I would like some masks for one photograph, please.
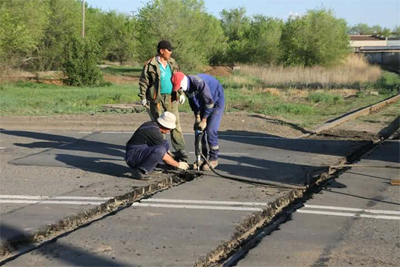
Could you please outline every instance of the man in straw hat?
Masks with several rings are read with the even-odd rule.
[[[150,121],[143,124],[137,129],[126,145],[126,151],[125,160],[128,166],[132,168],[132,177],[136,179],[145,180],[151,179],[148,175],[152,172],[158,163],[164,162],[169,165],[186,171],[190,166],[185,162],[178,162],[168,154],[169,146],[168,141],[164,139],[163,135],[166,134],[176,127],[176,118],[173,113],[166,111],[159,116],[156,121]]]

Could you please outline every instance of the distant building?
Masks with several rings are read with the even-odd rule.
[[[368,61],[373,64],[379,64],[384,68],[388,70],[393,71],[400,73],[400,36],[395,37],[391,37],[385,38],[381,36],[367,35],[350,35],[350,46],[356,54],[363,54]]]
[[[374,35],[350,35],[350,47],[353,47],[354,52],[375,51],[382,51],[393,50],[397,51],[400,50],[400,37],[385,37]]]

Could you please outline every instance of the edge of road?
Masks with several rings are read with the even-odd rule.
[[[109,200],[94,208],[82,211],[75,215],[67,216],[59,221],[54,223],[43,226],[28,233],[22,233],[7,240],[3,240],[0,245],[0,265],[11,260],[19,255],[19,254],[29,252],[42,244],[58,237],[72,232],[93,222],[125,208],[142,199],[194,179],[202,175],[200,172],[172,172],[172,177],[157,181],[135,189],[123,195],[116,196]],[[209,266],[235,250],[246,240],[252,236],[259,229],[270,223],[291,204],[307,195],[324,181],[331,178],[342,170],[336,169],[333,171],[329,170],[319,175],[315,180],[313,186],[309,186],[305,189],[294,189],[290,191],[286,195],[279,198],[262,211],[252,215],[245,219],[243,223],[238,226],[230,241],[225,242],[209,253],[205,256],[199,258],[195,265],[198,266]],[[400,94],[397,95],[357,111],[346,114],[329,122],[317,128],[318,129],[324,126],[323,130],[333,127],[348,120],[364,115],[381,108],[400,99]],[[348,163],[354,161],[353,157],[357,158],[361,157],[360,152],[364,153],[374,148],[384,137],[375,142],[369,142],[358,150],[341,160],[339,164]],[[311,134],[307,134],[297,138],[303,138],[318,133],[314,130]],[[398,117],[395,124],[390,125],[398,125],[399,117]],[[349,119],[345,120],[346,116],[350,116]]]

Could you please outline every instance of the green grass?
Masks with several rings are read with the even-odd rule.
[[[8,85],[0,85],[0,115],[42,115],[65,114],[77,114],[103,112],[103,104],[130,103],[138,100],[137,93],[139,87],[130,85],[115,85],[102,87],[88,88],[69,87],[63,86],[40,84],[28,82],[17,82],[19,83]]]
[[[330,94],[332,93],[313,92],[315,93],[310,93],[306,99],[312,103],[322,103],[330,105],[334,105],[341,104],[345,101],[341,95]]]
[[[226,112],[242,111],[280,117],[293,122],[298,122],[300,126],[305,128],[314,126],[325,122],[344,113],[373,104],[390,96],[389,94],[373,95],[362,92],[353,97],[346,99],[341,95],[329,92],[329,90],[322,92],[310,92],[307,97],[297,97],[289,96],[290,90],[279,89],[280,95],[273,95],[264,90],[259,90],[252,88],[234,86],[233,88],[225,87],[226,105]]]
[[[305,128],[320,124],[349,111],[361,108],[387,98],[389,94],[371,95],[362,91],[356,96],[345,99],[340,95],[331,93],[327,90],[320,92],[310,91],[309,96],[291,95],[289,89],[280,89],[274,94],[264,88],[258,87],[258,82],[253,79],[245,77],[231,78],[219,78],[225,86],[226,112],[242,111],[279,117],[298,124]],[[132,103],[139,100],[137,94],[139,89],[137,84],[123,85],[114,85],[102,87],[81,88],[26,82],[19,82],[12,84],[0,85],[0,115],[43,115],[99,113],[114,113],[118,111],[103,109],[104,104],[115,104]],[[184,105],[179,106],[181,112],[191,112],[187,100]]]

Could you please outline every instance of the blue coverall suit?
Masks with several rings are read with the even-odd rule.
[[[195,115],[200,115],[201,119],[206,118],[207,120],[207,124],[202,141],[202,152],[204,156],[208,155],[210,161],[217,160],[219,152],[218,135],[217,131],[218,131],[225,105],[224,90],[218,80],[211,76],[206,74],[199,74],[195,75],[188,75],[189,83],[189,88],[185,93],[188,98],[191,108]],[[208,154],[207,143],[210,150]]]

